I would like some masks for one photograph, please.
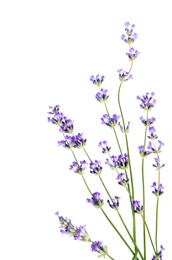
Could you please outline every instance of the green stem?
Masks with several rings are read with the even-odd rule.
[[[144,171],[144,156],[142,159],[142,189],[143,205],[143,218],[145,222],[146,220],[146,205],[145,190],[145,186]],[[146,228],[143,222],[143,233],[144,249],[144,259],[146,260]],[[147,130],[148,126],[146,126],[144,138],[144,149],[145,151],[146,144]],[[148,119],[148,111],[147,109],[146,122]]]
[[[130,192],[130,200],[131,202],[131,197],[134,198],[134,185],[132,171],[130,156],[129,146],[128,144],[128,140],[126,132],[125,133],[125,138],[127,150],[128,157],[129,163],[130,175],[132,191],[132,196]],[[118,93],[118,103],[122,119],[123,127],[125,131],[125,123],[123,114],[122,109],[120,102],[120,92],[122,84],[122,81],[119,86]],[[131,206],[133,221],[133,234],[135,245],[136,243],[136,221],[133,206],[132,208],[132,204]],[[133,64],[133,60],[131,63],[131,65],[129,71],[130,72],[132,68]],[[137,249],[135,246],[135,254],[137,253]]]
[[[101,209],[101,210],[106,218],[115,230],[120,237],[131,252],[134,256],[136,254],[134,252],[125,240],[121,234],[111,221],[106,214],[102,208]]]
[[[137,249],[138,252],[143,260],[144,260],[144,258],[140,251],[140,250],[137,245],[136,245],[134,240],[129,231],[121,215],[119,211],[117,211],[120,218],[129,236],[133,243]]]
[[[147,224],[145,220],[144,222],[144,219],[142,215],[141,216],[142,218],[147,230],[150,240],[151,243],[154,251],[156,255],[156,250],[154,244],[153,245],[153,240],[152,240],[150,232]]]

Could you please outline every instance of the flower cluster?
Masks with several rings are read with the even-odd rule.
[[[117,123],[120,117],[120,116],[115,115],[117,114],[112,115],[112,117],[111,117],[107,114],[106,114],[100,119],[102,120],[102,124],[104,124],[112,128],[115,126],[116,126]]]
[[[108,203],[111,208],[117,210],[119,209],[119,199],[121,199],[117,196],[114,196],[113,200],[112,198],[112,203],[110,203],[110,200],[107,200]]]
[[[100,198],[100,193],[98,192],[96,192],[92,194],[92,198],[91,199],[87,198],[87,202],[92,204],[93,206],[97,208],[101,208],[104,204],[103,199]]]
[[[103,82],[105,77],[103,75],[100,77],[99,78],[99,73],[95,78],[93,75],[90,77],[90,81],[92,81],[92,83],[99,87]]]
[[[73,170],[74,172],[80,174],[81,176],[84,172],[86,168],[87,162],[84,160],[80,161],[80,164],[79,164],[75,161],[71,164],[69,170]]]
[[[90,238],[85,228],[85,226],[80,226],[78,227],[73,225],[70,219],[66,218],[62,217],[64,216],[59,216],[59,212],[56,212],[55,215],[59,218],[60,226],[60,232],[63,234],[70,235],[68,236],[73,236],[75,240],[78,240],[86,242],[86,241],[89,242],[90,240]]]
[[[91,250],[100,254],[99,257],[101,256],[105,257],[108,253],[108,251],[107,246],[103,246],[102,242],[100,241],[96,241],[92,243],[91,246]]]
[[[134,33],[133,28],[134,30],[135,26],[133,23],[131,26],[129,22],[126,22],[125,25],[126,29],[125,27],[125,34],[122,34],[121,39],[126,43],[130,45],[131,44],[138,38],[138,34],[136,33]]]

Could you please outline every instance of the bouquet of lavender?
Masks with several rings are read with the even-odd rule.
[[[133,172],[128,138],[128,134],[130,130],[130,121],[126,124],[123,113],[120,98],[120,92],[123,85],[129,80],[133,79],[131,72],[133,64],[140,53],[132,47],[138,36],[134,31],[135,25],[125,22],[125,33],[120,37],[127,45],[129,50],[126,54],[129,59],[130,67],[128,71],[121,69],[117,70],[119,77],[118,99],[119,113],[111,115],[108,108],[107,103],[109,97],[107,89],[103,89],[102,86],[105,77],[99,75],[90,77],[90,81],[98,88],[98,92],[94,98],[104,105],[106,112],[101,119],[102,123],[113,131],[119,151],[116,155],[111,155],[111,148],[106,140],[99,142],[98,146],[102,149],[102,153],[108,156],[104,163],[116,172],[116,176],[117,184],[120,185],[124,192],[128,194],[128,202],[130,205],[130,211],[132,218],[132,230],[128,227],[119,209],[120,203],[120,197],[116,195],[112,197],[101,176],[103,169],[100,159],[93,160],[90,156],[86,148],[87,141],[81,133],[75,134],[74,129],[73,121],[62,113],[58,104],[54,107],[50,106],[48,121],[59,127],[59,130],[64,139],[58,142],[59,145],[71,151],[74,160],[71,164],[69,169],[80,175],[90,196],[86,201],[96,208],[98,208],[112,227],[129,251],[130,259],[137,260],[135,259],[143,260],[150,259],[151,256],[147,256],[147,247],[152,248],[152,260],[162,260],[162,255],[164,248],[158,241],[158,218],[160,197],[163,193],[164,188],[160,179],[160,173],[161,169],[165,165],[160,163],[160,153],[164,142],[159,140],[154,127],[155,118],[151,115],[151,111],[154,107],[156,103],[154,96],[154,92],[150,93],[146,93],[136,97],[140,104],[140,108],[145,111],[145,115],[139,118],[144,128],[144,140],[138,148],[142,163],[141,168],[142,181],[141,185],[142,193],[142,201],[137,200],[134,187],[135,175]],[[59,212],[55,212],[60,222],[60,233],[70,235],[76,240],[84,241],[91,244],[91,250],[98,253],[98,257],[106,256],[114,260],[118,260],[115,256],[111,256],[107,246],[100,241],[94,241],[90,236],[84,226],[80,226],[74,225],[70,219],[65,217],[61,216]],[[157,172],[156,179],[152,185],[152,194],[156,196],[155,231],[154,240],[150,231],[149,224],[146,216],[146,200],[145,177],[145,158],[151,155],[155,156],[153,166]],[[90,174],[98,176],[101,183],[107,194],[107,203],[110,207],[118,216],[126,232],[127,239],[130,239],[130,245],[124,236],[109,217],[103,208],[104,201],[101,197],[100,192],[91,190],[86,180],[84,173],[89,168]],[[83,149],[86,157],[79,162],[75,153],[75,149]],[[137,228],[136,214],[142,219],[143,227],[141,230]],[[137,234],[143,232],[143,245],[138,244]],[[123,134],[125,142],[125,147],[120,146],[119,135]]]

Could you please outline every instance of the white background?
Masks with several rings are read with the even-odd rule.
[[[117,103],[117,91],[119,82],[116,70],[120,68],[128,69],[130,65],[126,54],[128,47],[120,38],[124,31],[124,23],[128,21],[136,24],[135,32],[140,36],[133,46],[141,52],[134,64],[132,72],[134,79],[122,85],[121,98],[126,120],[131,120],[131,130],[129,137],[135,182],[137,199],[142,200],[141,193],[141,159],[138,154],[137,146],[143,144],[144,128],[138,118],[145,113],[140,108],[135,96],[154,91],[156,95],[157,104],[150,114],[158,118],[155,125],[159,137],[165,144],[161,157],[166,166],[162,171],[161,180],[165,188],[165,193],[161,198],[160,204],[159,231],[159,243],[165,246],[164,259],[170,259],[172,254],[171,241],[168,237],[171,233],[171,215],[170,211],[171,193],[171,107],[171,24],[170,1],[87,0],[59,1],[48,0],[13,1],[3,0],[0,5],[0,33],[1,93],[0,97],[1,115],[1,141],[0,222],[0,233],[1,245],[0,256],[2,260],[16,259],[21,260],[40,259],[44,260],[67,259],[96,259],[97,255],[91,252],[88,245],[63,236],[59,232],[59,224],[54,212],[59,211],[61,215],[70,217],[74,224],[85,225],[93,240],[102,240],[104,244],[108,246],[109,252],[116,260],[131,259],[130,255],[99,211],[86,203],[86,199],[89,195],[80,177],[67,169],[73,160],[70,152],[58,146],[57,141],[63,139],[57,127],[47,123],[47,116],[48,106],[60,104],[62,112],[74,121],[75,133],[82,132],[87,139],[87,150],[92,158],[106,161],[97,144],[103,140],[108,140],[112,147],[113,154],[117,155],[118,151],[113,134],[108,128],[101,124],[100,119],[105,112],[103,105],[94,100],[98,89],[89,81],[90,75],[106,75],[103,87],[109,90],[110,99],[107,103],[111,114],[119,114]],[[148,222],[152,231],[154,230],[156,198],[151,194],[151,185],[156,179],[157,174],[152,167],[153,156],[146,161],[146,170],[145,174],[148,200],[147,204]],[[122,187],[118,187],[115,178],[116,174],[105,165],[102,177],[109,188],[112,196],[117,195],[121,197],[121,213],[128,224],[130,220],[130,216],[127,210],[128,199]],[[88,171],[85,176],[92,190],[100,192],[106,202],[107,197],[99,181],[95,176],[91,176]],[[122,227],[115,213],[106,204],[104,208],[122,233]],[[141,229],[141,219],[137,216],[140,233],[137,238],[142,242]],[[85,159],[85,154],[79,149],[77,155],[79,160]],[[149,245],[148,254],[150,260],[153,253]],[[124,138],[118,131],[120,138]]]

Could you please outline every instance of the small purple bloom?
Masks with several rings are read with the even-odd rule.
[[[91,199],[87,198],[87,202],[92,204],[93,206],[97,208],[101,208],[104,204],[103,200],[100,198],[100,193],[98,192],[96,192],[92,194],[92,198]]]
[[[75,240],[85,241],[89,242],[90,240],[90,238],[86,230],[85,231],[85,226],[80,226],[78,227],[73,225],[70,219],[62,217],[63,216],[59,216],[59,212],[56,212],[55,215],[59,218],[60,226],[61,229],[60,230],[61,233],[64,234],[71,236],[73,236]]]
[[[128,53],[125,54],[128,56],[128,57],[130,61],[131,61],[135,60],[140,53],[141,52],[139,52],[132,47],[133,48],[130,48]]]
[[[144,147],[144,145],[140,145],[142,146],[138,146],[139,152],[141,156],[141,157],[145,157],[152,153],[152,151],[148,150],[146,151]]]
[[[60,130],[65,133],[72,133],[73,131],[74,126],[73,125],[73,121],[71,119],[67,119],[67,117],[64,117],[62,121],[60,126]]]
[[[156,183],[157,182],[154,182],[151,187],[155,188],[154,189],[152,192],[155,196],[159,196],[163,194],[165,192],[161,190],[165,189],[164,188],[162,184],[159,184],[159,188],[157,187],[155,186],[157,186]]]
[[[130,44],[134,42],[138,37],[138,36],[137,34],[133,32],[133,30],[135,26],[133,23],[130,27],[130,23],[128,22],[126,22],[125,25],[126,28],[125,29],[126,36],[124,33],[121,37],[121,38],[125,43]]]
[[[150,132],[150,136],[147,136],[148,138],[154,140],[152,139],[157,139],[158,137],[155,133],[156,131],[154,127],[155,126],[152,126],[148,128],[149,132]]]
[[[86,141],[88,140],[82,137],[83,133],[82,134],[78,133],[74,138],[75,139],[74,144],[75,142],[74,147],[75,148],[80,148],[86,145]]]
[[[112,198],[112,203],[113,201],[112,205],[108,199],[107,201],[108,203],[111,208],[114,209],[118,210],[119,208],[119,199],[121,199],[117,196],[115,196],[113,200]]]
[[[152,142],[149,142],[148,146],[146,147],[151,150],[152,150],[153,153],[160,153],[161,151],[161,147],[164,146],[164,143],[159,140],[158,139],[159,145],[159,147],[157,149],[152,146]]]
[[[109,96],[110,95],[107,95],[108,90],[102,88],[101,90],[100,88],[100,92],[97,93],[95,97],[100,103],[107,101],[107,100]]]
[[[162,251],[165,250],[163,246],[161,244],[160,249],[160,251],[156,254],[158,255],[154,255],[152,259],[153,260],[162,260]]]
[[[124,82],[125,81],[130,80],[128,79],[133,79],[133,77],[130,73],[129,75],[129,72],[124,71],[123,69],[120,69],[116,71],[119,73],[119,77],[120,81]]]
[[[55,116],[51,118],[51,117],[46,118],[48,119],[48,122],[52,122],[51,123],[56,125],[60,125],[64,117],[63,113],[58,112],[54,115]]]
[[[128,184],[129,180],[126,176],[127,175],[123,173],[119,173],[121,174],[118,174],[117,178],[115,179],[118,180],[118,184],[123,185],[121,186],[126,186]]]
[[[71,164],[69,170],[73,170],[74,172],[80,174],[81,176],[84,172],[86,168],[87,162],[84,160],[80,161],[80,162],[79,166],[78,163],[75,161]]]
[[[118,124],[122,133],[128,133],[130,130],[130,122],[128,122],[128,125],[124,128],[120,123],[119,121]]]
[[[151,110],[154,106],[156,104],[156,100],[154,99],[153,98],[155,94],[154,93],[153,91],[150,96],[149,98],[149,93],[146,93],[146,95],[142,95],[142,97],[138,96],[137,95],[137,99],[141,101],[142,103],[140,105],[141,108],[145,110]]]
[[[102,153],[109,153],[111,149],[111,147],[107,145],[107,141],[102,141],[101,143],[100,141],[98,146],[102,148]]]
[[[157,169],[155,170],[160,170],[161,168],[165,166],[165,164],[160,165],[160,157],[159,156],[156,158],[154,158],[155,162],[155,164],[151,165]]]
[[[99,78],[99,73],[95,78],[93,75],[90,77],[90,81],[93,81],[91,82],[99,87],[102,83],[103,82],[105,77],[103,75],[100,77]]]
[[[90,173],[97,175],[101,174],[102,170],[103,169],[101,165],[101,161],[95,160],[95,162],[91,162],[90,165],[90,170],[91,168]]]
[[[107,246],[103,246],[101,241],[94,241],[91,245],[91,250],[100,254],[99,257],[101,256],[105,257],[108,253]]]
[[[123,156],[122,154],[118,156],[119,157],[113,156],[111,157],[113,161],[115,166],[121,169],[126,169],[128,166],[128,156],[125,152]]]
[[[58,141],[58,145],[68,149],[72,149],[70,148],[74,147],[75,143],[75,138],[73,136],[69,136],[67,135],[65,136],[66,140],[64,140]]]
[[[109,165],[112,170],[114,170],[116,167],[114,164],[110,163],[108,158],[106,158],[106,160],[105,164]]]
[[[143,119],[143,116],[139,118],[141,121],[145,126],[149,126],[153,124],[156,120],[154,117],[147,119],[148,120]]]
[[[116,116],[118,115],[114,114],[111,119],[108,114],[106,114],[100,119],[102,120],[102,124],[104,124],[112,128],[115,126],[116,126],[117,123],[120,117],[121,116]]]
[[[47,113],[50,114],[51,114],[55,116],[59,111],[60,107],[59,105],[54,106],[56,107],[49,106],[49,110],[50,109],[52,110]]]
[[[134,212],[140,214],[141,214],[143,210],[143,206],[140,206],[140,201],[134,200],[132,202],[133,209],[134,207]]]

